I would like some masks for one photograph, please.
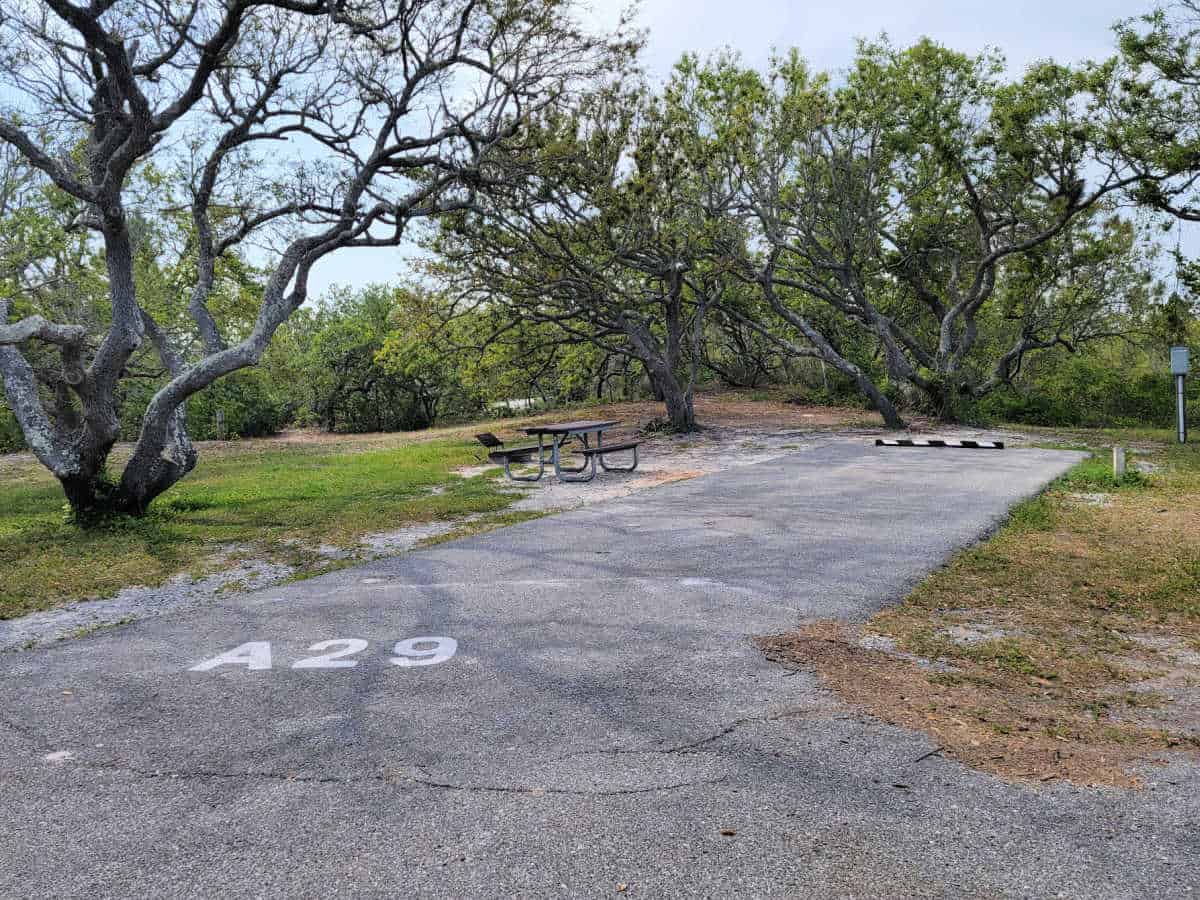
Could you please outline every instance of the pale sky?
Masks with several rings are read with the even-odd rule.
[[[992,46],[1004,52],[1014,73],[1038,59],[1052,58],[1064,62],[1104,58],[1113,51],[1112,23],[1146,12],[1150,3],[1113,0],[862,0],[791,2],[783,0],[643,0],[636,21],[648,31],[645,63],[651,75],[661,79],[681,54],[690,50],[703,54],[726,47],[738,51],[749,65],[763,65],[773,50],[797,47],[816,69],[839,71],[849,66],[857,38],[887,34],[894,43],[906,46],[924,35],[960,51],[977,52]],[[309,289],[314,297],[335,283],[358,287],[374,281],[392,281],[404,271],[403,250],[344,250],[324,260],[313,271]],[[590,14],[598,24],[612,26],[627,3],[622,0],[592,0]]]

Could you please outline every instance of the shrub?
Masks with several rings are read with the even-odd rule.
[[[275,434],[290,420],[290,410],[266,375],[254,368],[234,373],[219,380],[191,398],[188,403],[188,431],[195,440],[209,440],[218,438],[217,410],[223,411],[225,419],[225,436],[230,437],[254,437]]]
[[[1045,426],[1112,427],[1138,426],[1172,427],[1175,415],[1175,390],[1170,374],[1153,372],[1146,367],[1129,370],[1087,355],[1066,358],[1022,388],[997,391],[982,400],[975,409],[979,418]],[[1200,425],[1200,379],[1188,379],[1189,421]]]
[[[23,436],[15,416],[0,397],[0,453],[16,452],[25,449],[25,444]]]

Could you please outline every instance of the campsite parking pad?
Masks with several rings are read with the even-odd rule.
[[[513,896],[848,895],[1189,896],[1200,855],[1200,779],[1182,762],[1150,772],[1141,792],[1011,785],[929,753],[928,739],[844,708],[807,674],[790,675],[763,660],[750,638],[787,629],[806,617],[861,619],[893,600],[957,549],[981,537],[1011,505],[1069,467],[1079,455],[1047,451],[891,450],[838,439],[789,456],[389,559],[0,658],[0,896]],[[214,665],[214,658],[240,647],[238,661]]]

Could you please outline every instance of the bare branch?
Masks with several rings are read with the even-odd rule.
[[[50,343],[65,346],[74,346],[83,342],[87,335],[86,329],[79,325],[63,325],[52,323],[39,315],[33,315],[12,324],[0,324],[0,345],[13,345],[35,338]]]

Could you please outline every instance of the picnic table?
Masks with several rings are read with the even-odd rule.
[[[541,478],[545,468],[544,441],[546,437],[552,438],[551,457],[555,473],[560,480],[570,482],[589,482],[597,475],[597,462],[606,471],[633,471],[638,465],[637,450],[640,442],[630,441],[605,445],[603,441],[604,432],[619,424],[618,420],[583,420],[532,426],[524,429],[525,434],[538,437],[539,472],[534,480]],[[584,463],[577,467],[562,466],[562,446],[571,439],[578,439],[584,447],[579,451],[584,457]],[[632,466],[610,466],[605,459],[606,454],[632,452],[633,457]]]

